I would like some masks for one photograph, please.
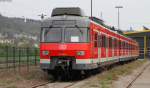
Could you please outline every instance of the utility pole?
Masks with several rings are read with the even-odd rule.
[[[122,6],[118,6],[114,7],[117,8],[118,12],[118,30],[120,30],[120,9],[124,7]]]
[[[22,16],[24,20],[25,24],[27,21],[27,20],[25,16]]]
[[[101,11],[101,18],[103,21],[103,13]]]

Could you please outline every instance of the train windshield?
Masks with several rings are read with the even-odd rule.
[[[89,40],[88,35],[88,29],[86,28],[81,28],[75,27],[77,28],[66,28],[65,31],[65,42],[88,42],[88,38]]]
[[[44,28],[42,29],[41,42],[53,42],[51,43],[55,42],[53,43],[58,42],[73,43],[82,43],[86,42],[85,43],[89,41],[89,32],[88,28],[84,28],[74,27],[72,28]]]

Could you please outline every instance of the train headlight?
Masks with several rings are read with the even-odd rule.
[[[45,55],[49,55],[49,51],[42,51],[42,54]]]
[[[84,56],[85,54],[85,52],[83,51],[78,51],[77,54],[79,56]]]

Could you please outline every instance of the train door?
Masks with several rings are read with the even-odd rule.
[[[120,55],[122,59],[123,53],[123,42],[121,40],[120,52],[121,50]]]
[[[114,40],[113,46],[114,44],[114,54],[115,58],[117,55],[117,51],[118,47],[117,49],[118,43],[116,37]]]
[[[115,46],[114,42],[114,38],[112,38],[112,56],[114,59],[115,54],[114,51],[114,46]]]
[[[126,42],[124,42],[124,57],[126,54]]]
[[[122,50],[123,50],[122,54],[123,58],[125,54],[125,47],[124,49],[125,45],[125,42],[122,42]]]
[[[129,58],[130,53],[129,55],[129,48],[130,50],[129,45],[129,41],[127,45],[127,50],[128,54],[127,54]]]
[[[101,44],[102,38],[101,37],[101,33],[98,33],[98,58],[100,63],[101,61]]]
[[[97,58],[98,60],[98,32],[94,31],[94,40],[93,38],[94,42],[93,40],[94,44],[94,45],[93,49],[94,47],[93,55],[94,53],[93,57],[95,60],[95,62]]]
[[[110,35],[108,38],[108,57],[111,58],[112,56],[112,37]]]
[[[131,56],[131,44],[129,42],[129,56]]]
[[[118,48],[119,52],[119,56],[118,54],[119,58],[121,55],[121,40],[119,40],[119,50]]]
[[[105,45],[106,43],[105,47],[106,51],[106,57],[105,55],[106,61],[110,60],[108,58],[109,52],[108,48],[109,50],[109,43],[108,45],[109,39],[108,35],[107,37],[106,35]]]
[[[126,56],[126,42],[124,42],[124,56]]]
[[[128,42],[126,42],[126,58],[128,55]]]

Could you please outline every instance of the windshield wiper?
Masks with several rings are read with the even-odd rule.
[[[75,25],[75,27],[79,30],[82,35],[83,35],[83,31],[77,26],[79,25]]]

